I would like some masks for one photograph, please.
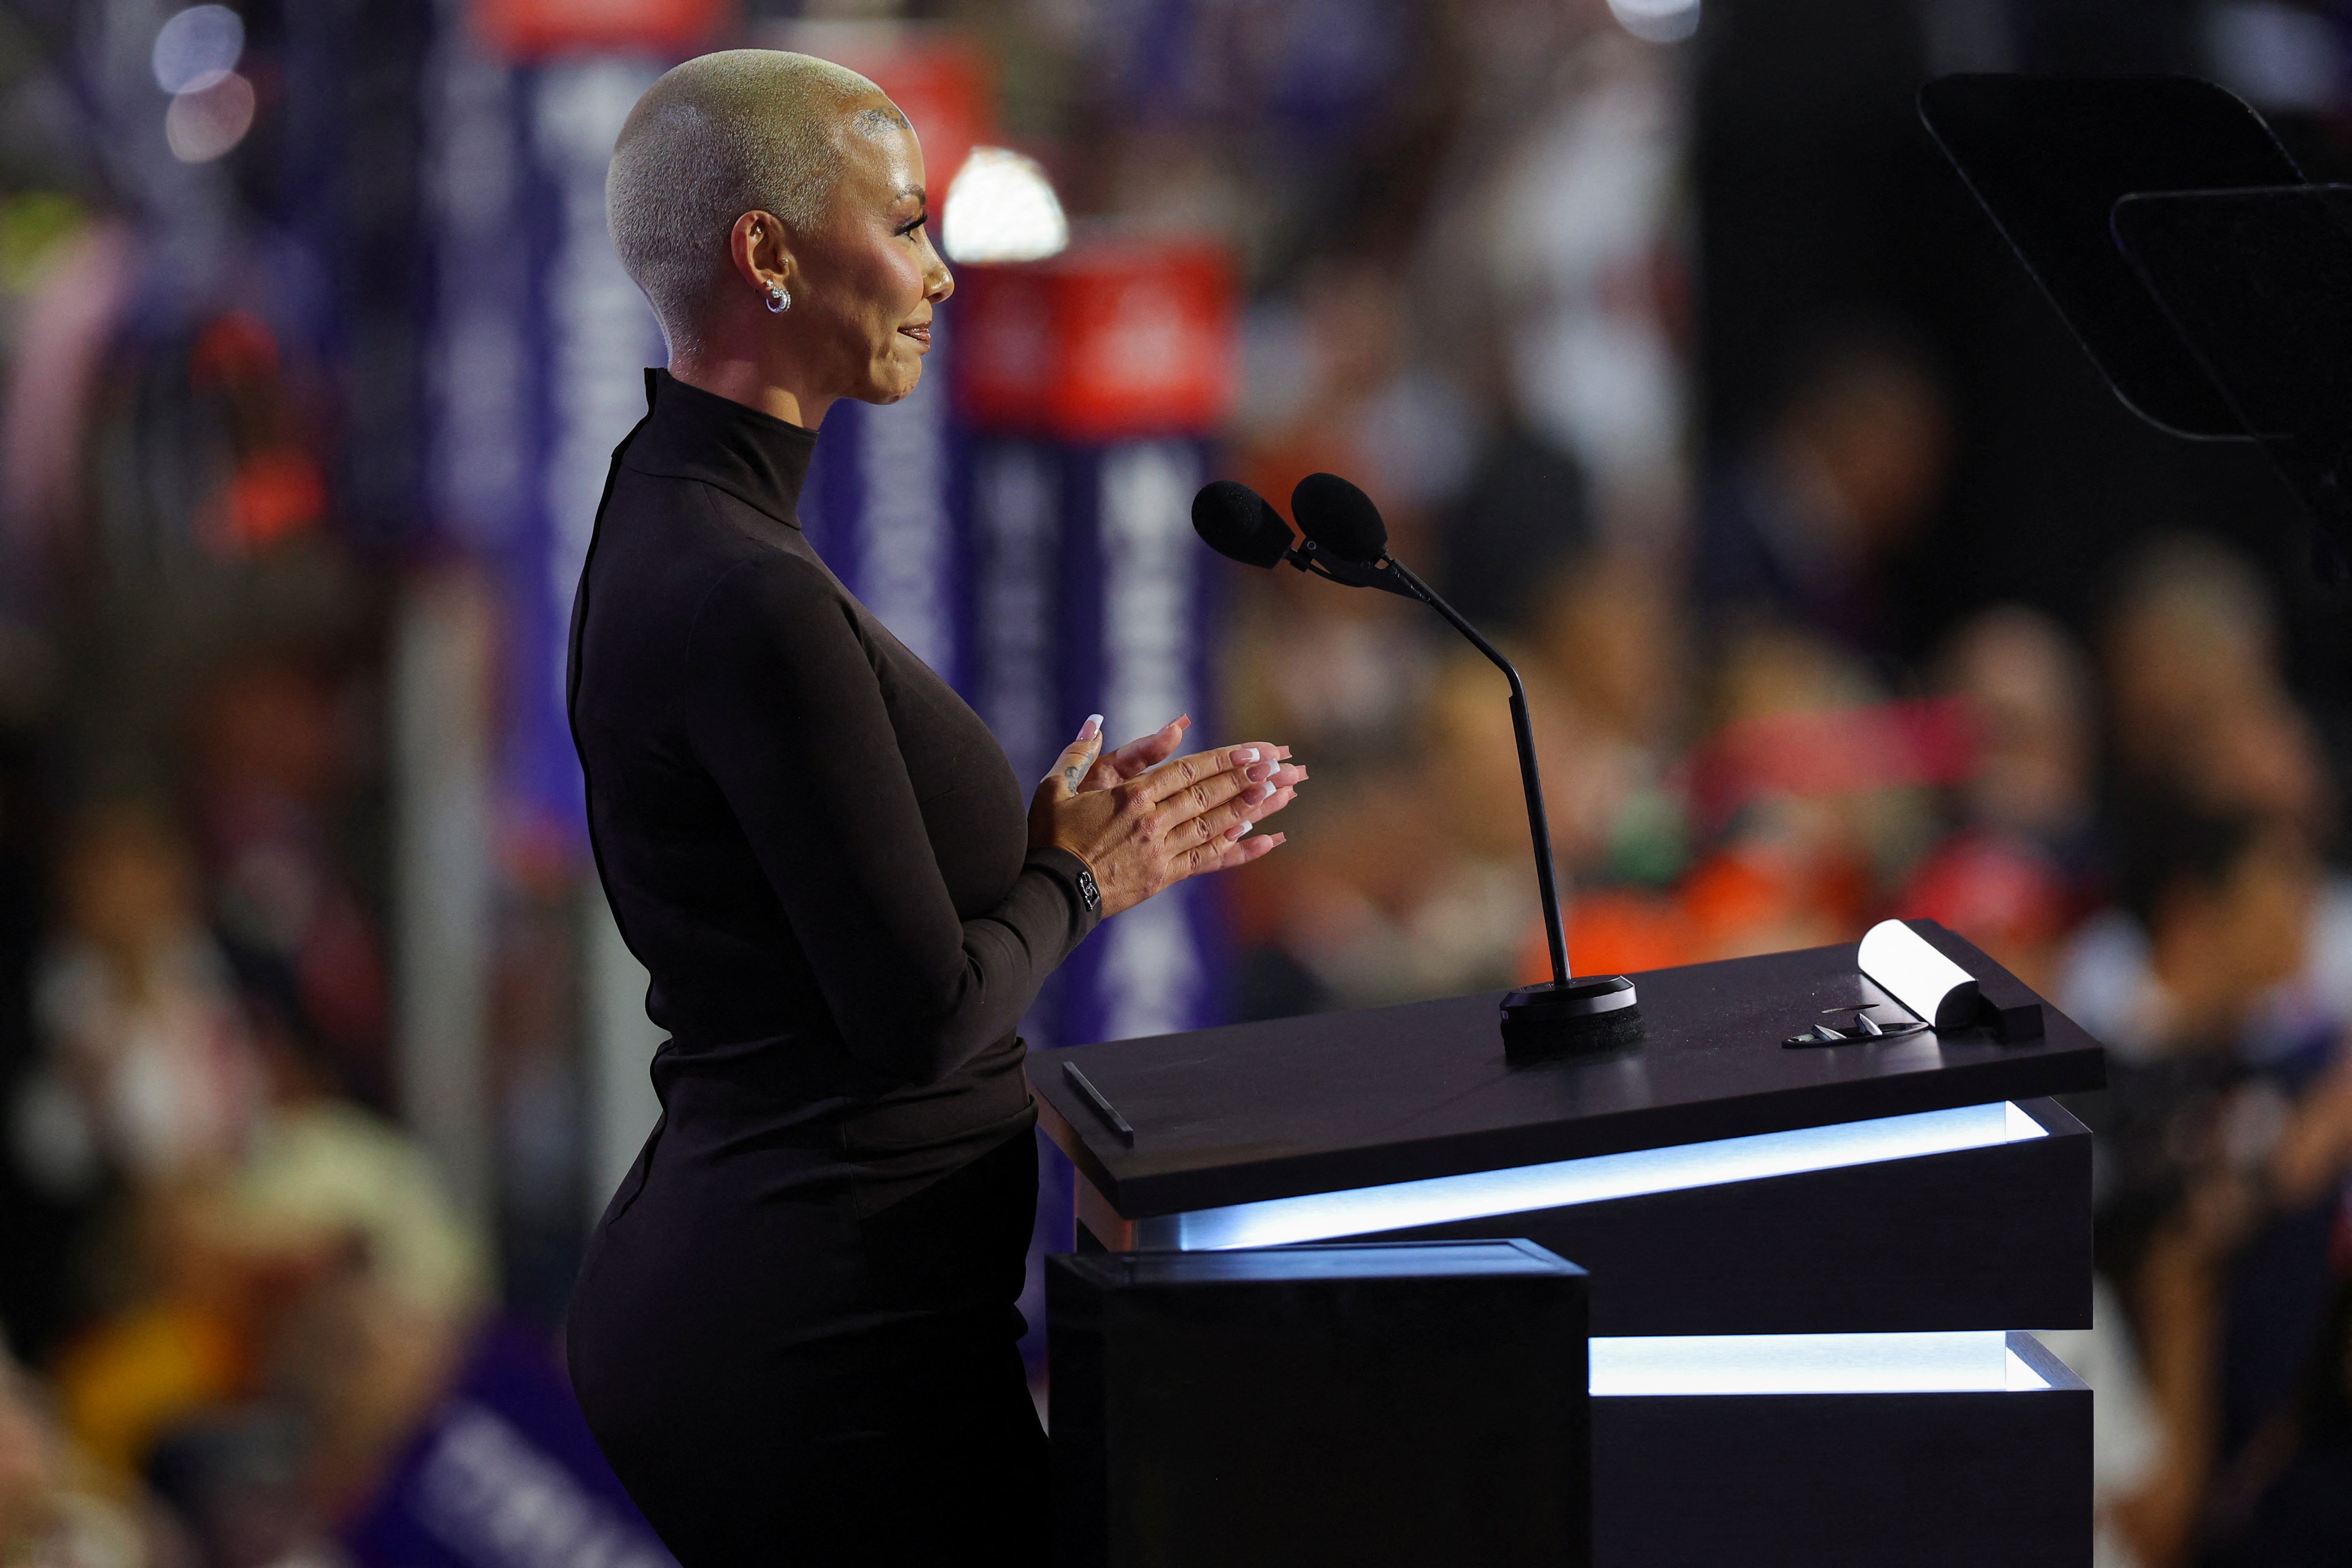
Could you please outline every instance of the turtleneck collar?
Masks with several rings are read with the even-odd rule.
[[[629,445],[624,466],[646,474],[705,481],[787,525],[799,527],[795,508],[817,440],[815,433],[732,400],[679,382],[663,369],[647,370],[648,418]]]

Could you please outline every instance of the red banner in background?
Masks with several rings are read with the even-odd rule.
[[[1036,264],[962,268],[955,310],[958,395],[967,419],[979,429],[1087,441],[1214,432],[1224,423],[1232,401],[1235,354],[1236,277],[1230,249],[1206,240],[1137,237],[1083,241],[1060,257]]]
[[[529,59],[575,49],[642,50],[684,56],[710,42],[736,15],[732,0],[473,0],[472,16],[478,35],[489,47],[509,58]]]

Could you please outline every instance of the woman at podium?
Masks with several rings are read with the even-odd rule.
[[[837,582],[798,528],[794,503],[827,408],[841,397],[887,405],[914,388],[950,277],[929,239],[922,153],[905,116],[866,79],[808,56],[742,49],[688,61],[649,89],[619,135],[607,193],[615,247],[663,325],[669,367],[648,374],[648,413],[615,453],[573,612],[568,696],[600,878],[630,948],[652,973],[647,1012],[669,1035],[651,1068],[664,1113],[593,1236],[568,1325],[570,1368],[588,1423],[625,1485],[685,1567],[1034,1560],[1044,1500],[1044,1443],[1014,1349],[1036,1172],[1017,1026],[1045,977],[1100,921],[1190,876],[1245,863],[1282,842],[1252,828],[1288,802],[1306,773],[1269,742],[1175,756],[1186,721],[1108,754],[1090,719],[1027,804],[1002,751],[973,712]]]

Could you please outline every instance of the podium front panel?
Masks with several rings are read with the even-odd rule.
[[[1523,1240],[1463,1243],[1297,1247],[1215,1254],[1103,1254],[1051,1260],[1047,1293],[1054,1340],[1055,1561],[1059,1568],[1414,1568],[1455,1562],[1492,1568],[1580,1568],[1590,1563],[1591,1521],[1584,1275]]]
[[[1458,1178],[1122,1223],[1095,1194],[1083,1194],[1082,1245],[1201,1250],[1311,1241],[1525,1237],[1588,1268],[1595,1334],[1773,1334],[1977,1329],[2026,1323],[2053,1328],[2087,1327],[2090,1304],[2090,1134],[2054,1100],[1992,1108],[1979,1118],[2007,1133],[1998,1141],[1937,1152],[1514,1209],[1474,1201],[1510,1188],[1506,1172],[1484,1182]],[[1604,1186],[1577,1166],[1612,1163],[1606,1158],[1563,1166],[1549,1183],[1525,1179],[1529,1191]],[[1938,1114],[1948,1131],[1968,1131],[1966,1112]],[[1475,1212],[1442,1218],[1447,1200]],[[1771,1150],[1759,1150],[1743,1163],[1752,1171]]]
[[[1727,1357],[1698,1355],[1688,1347],[1591,1342],[1595,1568],[1731,1563],[1745,1568],[2084,1568],[2092,1549],[2091,1393],[2084,1383],[2028,1333],[2003,1335],[1859,1336],[1846,1352],[1859,1376],[1837,1391],[1803,1391],[1807,1378],[1769,1382],[1772,1360],[1806,1361],[1807,1345],[1754,1342]],[[1758,1391],[1738,1391],[1759,1370],[1768,1378]],[[1899,1376],[1906,1354],[1927,1376]],[[1735,1374],[1745,1349],[1751,1376]],[[1894,1354],[1868,1342],[1897,1341]]]

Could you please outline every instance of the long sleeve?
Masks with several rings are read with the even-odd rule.
[[[719,785],[782,906],[849,1052],[865,1067],[908,1083],[931,1083],[1013,1030],[1044,981],[1098,920],[1077,892],[1077,859],[1059,850],[1031,850],[1003,900],[971,919],[961,918],[943,878],[877,671],[848,610],[819,567],[782,552],[738,563],[709,590],[688,631],[682,721],[694,754]]]

